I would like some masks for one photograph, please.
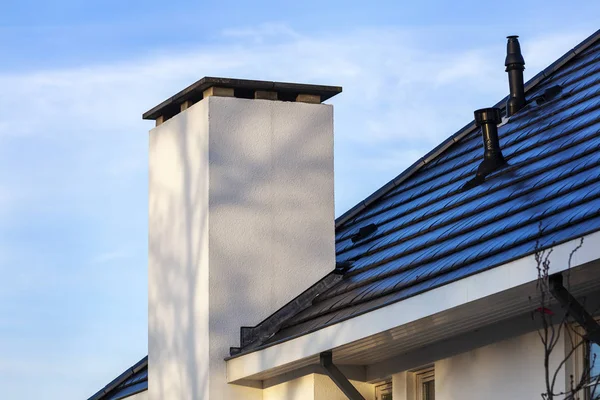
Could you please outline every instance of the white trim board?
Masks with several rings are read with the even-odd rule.
[[[307,358],[313,358],[320,353],[366,338],[418,320],[537,280],[536,262],[533,254],[477,274],[431,290],[407,299],[321,329],[316,331],[227,361],[227,379],[229,383],[239,383],[265,371],[286,366],[293,370],[295,362],[304,367]],[[572,261],[572,267],[580,266],[600,259],[600,230],[585,236],[583,246],[575,254]],[[575,247],[579,245],[580,239],[575,239],[561,244],[554,247],[550,256],[551,266],[551,274],[567,269],[569,255]]]

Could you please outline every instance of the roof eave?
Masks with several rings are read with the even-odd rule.
[[[305,366],[318,361],[318,354],[323,351],[343,351],[345,355],[353,345],[360,349],[363,341],[379,342],[378,335],[388,338],[399,336],[389,334],[390,330],[409,326],[414,337],[412,324],[424,319],[442,315],[461,307],[470,306],[469,311],[460,313],[461,318],[470,318],[471,313],[494,314],[491,308],[482,310],[482,304],[504,306],[498,302],[497,296],[501,296],[507,307],[515,302],[516,294],[512,292],[535,282],[537,278],[535,254],[530,254],[479,273],[421,293],[409,298],[364,313],[351,316],[339,322],[275,342],[226,358],[229,383],[243,384],[249,381],[267,379]],[[594,283],[594,291],[600,289],[600,276],[597,268],[600,262],[600,230],[585,235],[585,244],[578,252],[571,268],[581,267],[581,276],[572,275],[573,282],[580,278],[582,285]],[[573,248],[580,244],[580,239],[574,239],[554,246],[551,255],[551,273],[561,272],[569,268],[564,262]],[[528,295],[519,292],[523,300],[521,305],[507,314],[507,310],[497,310],[498,319],[517,316],[526,308],[531,306]],[[486,322],[469,321],[478,327],[497,321],[484,318]],[[445,321],[445,317],[435,321]]]

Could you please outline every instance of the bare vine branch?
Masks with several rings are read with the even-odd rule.
[[[544,373],[545,389],[541,396],[544,400],[553,400],[557,398],[568,400],[583,400],[586,392],[590,395],[589,399],[595,399],[597,389],[600,382],[600,376],[594,377],[590,375],[595,363],[595,355],[590,358],[588,350],[589,342],[586,337],[579,333],[569,314],[569,306],[558,310],[554,307],[549,284],[552,249],[543,249],[542,240],[544,229],[540,222],[539,229],[539,237],[536,243],[535,259],[538,276],[536,284],[537,295],[529,300],[536,303],[531,317],[541,323],[537,333],[544,348]],[[584,353],[584,365],[576,377],[572,373],[568,378],[568,384],[564,391],[557,390],[558,383],[568,364],[573,361],[578,353]],[[571,266],[576,252],[582,247],[584,242],[582,237],[579,243],[570,253],[568,259],[568,267],[563,273],[566,288],[570,289]],[[567,346],[563,356],[553,370],[551,370],[551,360],[557,347],[561,341]]]

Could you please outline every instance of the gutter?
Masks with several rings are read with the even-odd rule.
[[[535,284],[537,277],[535,254],[529,254],[478,273],[420,293],[403,300],[350,316],[331,325],[327,325],[262,345],[255,349],[226,358],[228,383],[245,385],[249,381],[266,379],[306,365],[317,363],[322,352],[335,352],[341,363],[354,365],[351,356],[361,354],[369,348],[373,349],[374,343],[393,342],[408,337],[407,332],[414,334],[417,324],[422,329],[415,340],[420,348],[423,340],[448,328],[457,329],[469,322],[468,318],[475,318],[469,329],[475,329],[490,322],[507,318],[513,310],[512,306],[517,307],[519,312],[529,312],[531,306],[527,291],[520,294],[517,299],[512,295],[503,299],[501,304],[493,298],[511,290],[526,290],[528,284]],[[600,261],[600,231],[596,226],[593,231],[584,235],[586,244],[577,254],[573,262],[572,268],[587,266],[579,280],[591,282],[591,273]],[[563,272],[566,268],[562,262],[579,243],[581,239],[572,239],[552,246],[550,275]],[[389,343],[398,351],[381,355],[387,357],[397,357],[405,350]],[[454,316],[450,322],[445,318],[438,318],[436,325],[429,319],[437,315]],[[600,285],[600,279],[595,272],[593,285]],[[475,314],[473,307],[478,307]]]

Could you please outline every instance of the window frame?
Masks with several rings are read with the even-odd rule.
[[[419,370],[414,373],[415,379],[415,400],[424,400],[423,385],[428,382],[435,381],[435,370],[433,366],[427,368]],[[435,396],[435,383],[434,385],[434,398]]]
[[[382,396],[388,394],[392,395],[392,383],[391,379],[379,383],[375,385],[375,400],[383,400]]]
[[[585,341],[584,345],[580,345],[573,353],[570,358],[565,364],[565,388],[568,388],[570,384],[570,376],[580,377],[587,370],[591,367],[592,342],[585,339],[587,332],[578,323],[573,323],[572,328],[579,337],[579,341],[574,343],[569,342],[568,335],[565,335],[565,349],[569,349],[573,345],[579,345],[581,341]],[[589,383],[582,389],[583,393],[580,393],[582,400],[591,400],[591,387],[595,384]],[[600,398],[600,384],[596,388],[595,393],[596,399]],[[595,360],[595,365],[600,365],[600,356]],[[600,322],[599,318],[595,317],[596,321]]]
[[[578,364],[582,365],[582,370],[589,369],[589,374],[590,382],[586,385],[585,389],[584,398],[587,400],[592,400],[592,389],[594,392],[595,399],[600,399],[600,383],[596,384],[596,380],[599,375],[591,376],[592,348],[594,345],[594,343],[588,340],[584,347],[584,351],[583,362],[578,362]],[[600,357],[596,357],[594,361],[594,366],[600,365]],[[585,332],[582,328],[581,332]]]

